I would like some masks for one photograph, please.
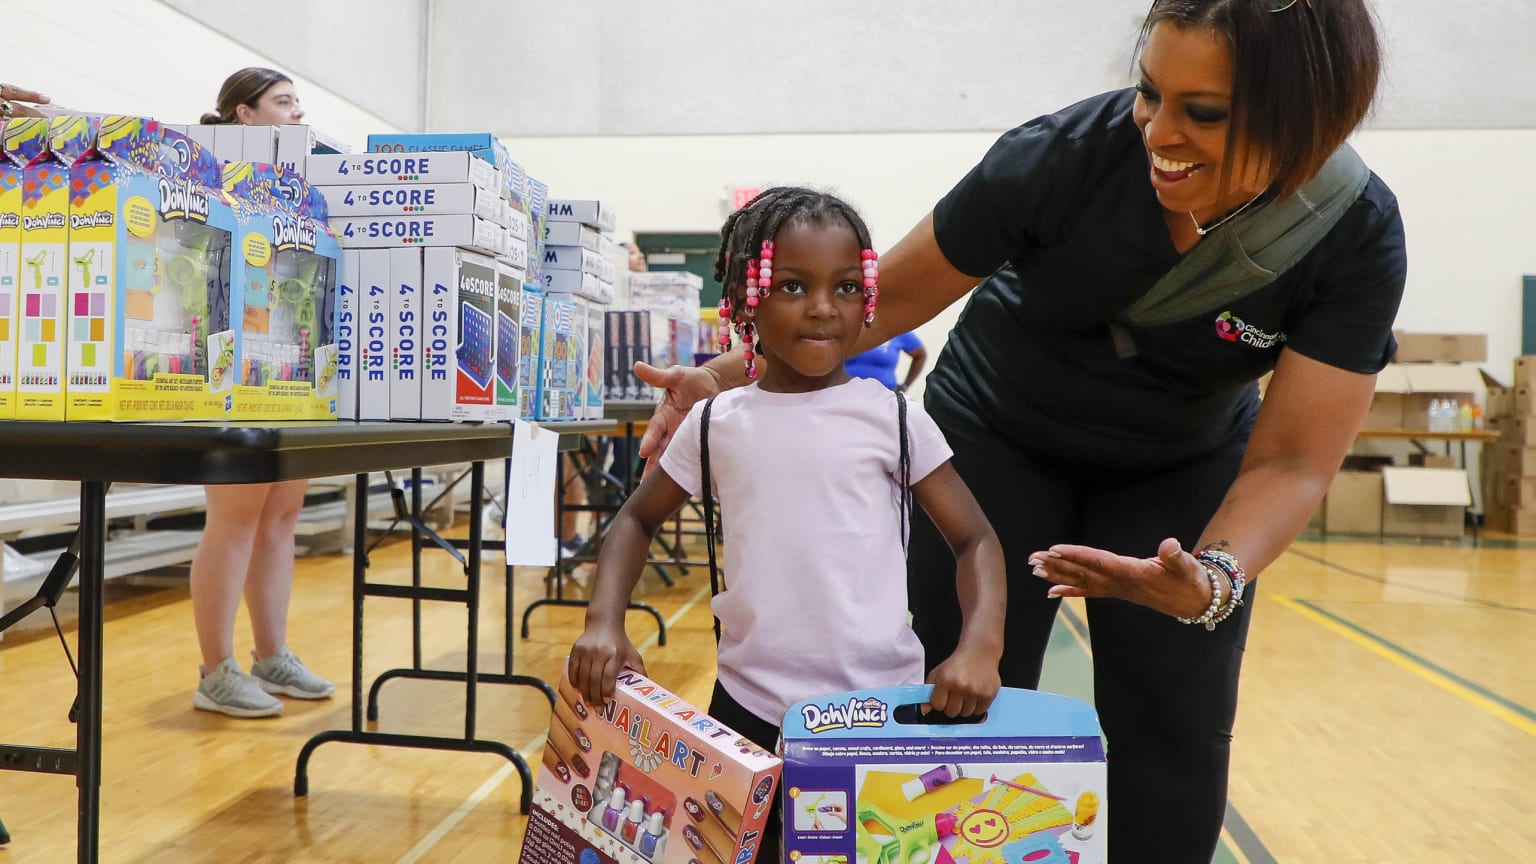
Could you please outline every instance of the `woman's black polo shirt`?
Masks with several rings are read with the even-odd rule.
[[[973,294],[927,382],[927,407],[952,436],[1021,448],[1034,455],[1111,469],[1170,464],[1244,442],[1258,410],[1256,379],[1273,368],[1285,346],[1328,365],[1363,373],[1379,372],[1395,350],[1391,332],[1407,274],[1404,234],[1395,196],[1375,174],[1335,228],[1299,263],[1271,284],[1207,316],[1157,328],[1132,329],[1137,355],[1121,359],[1108,324],[1179,261],[1148,175],[1147,156],[1131,114],[1134,92],[1128,89],[1095,97],[1009,131],[934,209],[938,246],[956,269],[986,278]]]

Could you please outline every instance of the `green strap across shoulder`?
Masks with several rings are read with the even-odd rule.
[[[1318,175],[1287,199],[1268,202],[1247,213],[1240,214],[1202,239],[1140,299],[1116,315],[1116,323],[1136,327],[1154,327],[1175,323],[1214,311],[1267,286],[1303,258],[1334,226],[1362,192],[1371,172],[1355,150],[1345,143],[1327,161]],[[1129,335],[1117,327],[1116,344]]]

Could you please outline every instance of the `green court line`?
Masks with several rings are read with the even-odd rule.
[[[1063,604],[1048,642],[1040,686],[1041,690],[1081,699],[1092,704],[1092,660],[1079,641],[1086,643],[1088,638],[1086,622],[1070,607]],[[1229,802],[1226,820],[1226,832],[1212,859],[1212,864],[1275,864],[1276,860],[1233,806]]]

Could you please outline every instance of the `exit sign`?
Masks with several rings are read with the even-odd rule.
[[[745,206],[754,198],[761,194],[761,187],[736,187],[732,189],[732,211],[741,209]]]

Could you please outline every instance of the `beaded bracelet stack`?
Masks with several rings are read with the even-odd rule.
[[[1215,625],[1230,617],[1242,603],[1247,580],[1245,572],[1234,556],[1223,551],[1208,549],[1197,553],[1195,557],[1205,569],[1210,580],[1212,595],[1210,605],[1201,616],[1190,618],[1175,616],[1183,624],[1203,624],[1208,631],[1214,630]],[[1226,605],[1221,604],[1221,582],[1224,577],[1229,584],[1230,591]]]

